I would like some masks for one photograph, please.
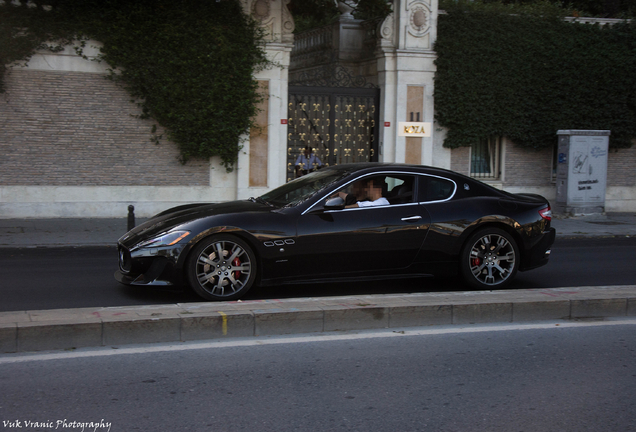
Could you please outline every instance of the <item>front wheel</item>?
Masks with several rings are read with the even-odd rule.
[[[469,238],[462,251],[460,258],[460,269],[465,280],[474,287],[480,289],[500,288],[509,284],[514,277],[519,266],[520,254],[515,241],[509,233],[497,228],[485,228],[477,232]]]
[[[257,271],[255,254],[247,243],[236,237],[228,235],[214,235],[197,245],[187,260],[186,269],[186,274],[189,284],[198,295],[209,300],[235,300],[245,295],[255,281]]]

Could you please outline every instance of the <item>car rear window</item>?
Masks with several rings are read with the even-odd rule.
[[[442,201],[448,199],[453,196],[456,188],[455,183],[447,179],[429,176],[422,176],[420,180],[420,202]]]

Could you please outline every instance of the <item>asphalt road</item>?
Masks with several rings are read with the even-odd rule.
[[[0,249],[0,311],[31,310],[88,307],[101,307],[196,302],[202,300],[190,291],[178,292],[122,286],[114,280],[113,274],[117,266],[117,253],[115,248],[97,247],[81,247],[77,248],[54,248]],[[636,261],[636,238],[557,239],[548,266],[518,274],[511,288],[544,288],[578,286],[595,286],[636,284],[636,273],[633,266]],[[320,284],[258,288],[252,289],[245,299],[253,299],[420,292],[453,290],[462,291],[468,288],[458,279],[418,279],[371,282],[348,284]]]
[[[309,431],[562,432],[636,431],[636,320],[612,322],[559,323],[518,326],[510,325],[407,329],[403,332],[385,330],[373,333],[323,335],[289,338],[258,338],[224,342],[92,350],[47,354],[0,356],[0,414],[3,420],[23,422],[20,429],[5,426],[5,430],[176,431]],[[40,427],[29,427],[30,422],[38,422]]]

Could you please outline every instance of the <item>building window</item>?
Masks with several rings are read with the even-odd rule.
[[[488,137],[490,138],[480,140],[480,142],[471,146],[471,154],[470,173],[471,177],[482,179],[498,179],[500,176],[501,137]]]

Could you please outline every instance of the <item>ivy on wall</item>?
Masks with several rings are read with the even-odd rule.
[[[109,78],[123,86],[140,106],[145,117],[154,119],[167,130],[168,137],[179,145],[183,163],[192,158],[204,159],[219,155],[226,169],[231,170],[238,157],[241,136],[249,130],[260,98],[254,72],[269,64],[260,43],[263,34],[257,24],[245,14],[237,0],[85,0],[56,0],[53,7],[45,5],[52,2],[35,1],[36,7],[7,2],[0,6],[0,92],[4,90],[2,78],[8,65],[16,61],[27,60],[40,48],[58,49],[74,40],[94,39],[103,43],[100,59],[111,66]]]
[[[506,136],[518,145],[538,149],[552,146],[556,141],[556,132],[560,129],[582,129],[611,130],[610,144],[614,147],[629,147],[636,134],[636,23],[607,26],[569,23],[563,20],[563,11],[549,8],[515,9],[502,5],[487,7],[478,4],[452,1],[443,4],[447,14],[439,15],[435,87],[436,121],[449,130],[444,145],[451,148],[471,145],[488,136]]]

